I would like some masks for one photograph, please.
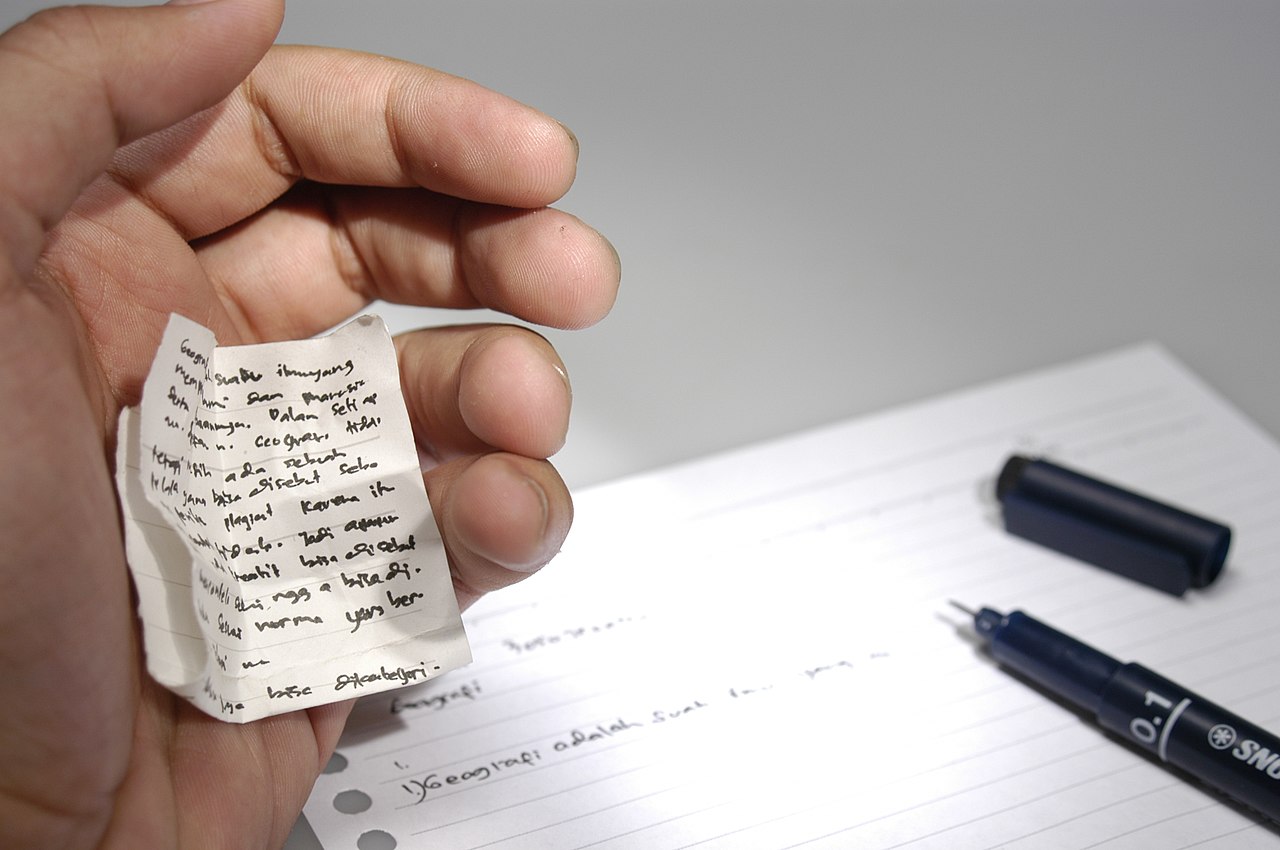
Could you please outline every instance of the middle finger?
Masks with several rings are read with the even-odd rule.
[[[505,325],[433,327],[400,335],[396,341],[403,390],[412,428],[421,453],[434,463],[495,449],[542,460],[557,452],[566,438],[572,396],[564,366],[546,339],[526,329]]]
[[[616,253],[602,236],[573,216],[554,209],[520,210],[471,203],[419,190],[368,189],[303,183],[268,209],[228,231],[196,244],[200,260],[260,339],[304,337],[336,323],[374,299],[436,307],[488,307],[542,325],[570,328],[592,325],[608,312],[616,296],[620,271]]]

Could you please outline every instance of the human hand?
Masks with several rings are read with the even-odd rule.
[[[373,298],[444,307],[486,306],[555,327],[583,327],[601,318],[612,304],[620,271],[610,245],[574,217],[544,207],[565,193],[575,175],[576,141],[557,122],[463,80],[383,58],[309,48],[268,48],[282,17],[280,0],[215,0],[210,3],[136,9],[77,8],[44,13],[0,37],[0,324],[0,463],[6,483],[0,501],[0,847],[274,847],[283,842],[344,724],[350,705],[333,705],[236,726],[213,720],[154,683],[144,672],[110,467],[119,409],[135,402],[170,311],[210,326],[222,344],[306,337],[334,325]],[[397,340],[403,386],[419,446],[434,464],[424,474],[462,606],[537,569],[559,549],[572,516],[569,494],[546,459],[564,440],[570,399],[562,365],[545,339],[512,326],[461,326],[410,333]]]

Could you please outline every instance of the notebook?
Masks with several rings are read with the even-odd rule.
[[[363,699],[304,812],[325,848],[645,848],[1236,848],[1280,846],[1274,828],[1109,737],[1081,715],[1013,678],[968,639],[966,618],[946,602],[1026,611],[1123,660],[1137,660],[1265,728],[1280,728],[1280,454],[1275,443],[1157,345],[1142,345],[604,485],[576,494],[577,519],[562,554],[535,578],[483,600],[463,616],[476,661],[429,683]],[[1227,522],[1236,535],[1218,582],[1178,599],[1005,533],[993,495],[994,475],[1013,452],[1049,458]]]

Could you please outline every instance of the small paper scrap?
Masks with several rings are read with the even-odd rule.
[[[176,314],[171,318],[145,383],[140,407],[121,411],[116,476],[123,509],[127,554],[138,596],[148,670],[157,681],[218,719],[239,723],[425,681],[471,661],[441,539],[432,515],[400,386],[394,346],[381,319],[364,315],[324,338],[219,348],[211,331]]]

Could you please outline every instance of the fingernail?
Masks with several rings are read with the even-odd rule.
[[[563,383],[570,400],[572,400],[573,394],[572,386],[567,373],[563,366],[553,360],[550,364],[555,371],[559,376]]]
[[[575,160],[580,157],[580,143],[575,133],[566,125],[557,121],[559,125],[569,138],[574,148],[575,154]]]
[[[546,551],[550,510],[549,501],[542,487],[533,479],[521,476],[521,482],[527,495],[531,495],[535,504],[531,507],[527,502],[519,513],[532,514],[532,520],[525,532],[537,527],[532,539],[524,541],[526,545],[517,547],[522,550],[519,554],[511,550],[485,549],[479,546],[472,547],[493,561],[514,572],[531,573],[541,568],[548,559]],[[511,493],[512,501],[511,507],[515,507],[525,500],[516,493]]]
[[[612,253],[617,271],[618,275],[618,282],[620,285],[622,273],[622,259],[616,248],[611,241],[602,236],[601,237]]]
[[[510,569],[521,572],[533,572],[546,563],[544,552],[550,516],[550,509],[548,497],[540,484],[531,478],[525,477],[524,482],[526,486],[532,490],[540,510],[538,525],[540,530],[538,536],[540,543],[538,553],[535,560],[527,564],[508,565]]]
[[[548,559],[555,541],[549,540],[551,517],[550,500],[541,485],[504,458],[492,455],[476,462],[456,484],[458,501],[465,500],[471,505],[467,510],[453,515],[453,528],[463,546],[483,558],[515,572],[530,573],[541,567]]]

